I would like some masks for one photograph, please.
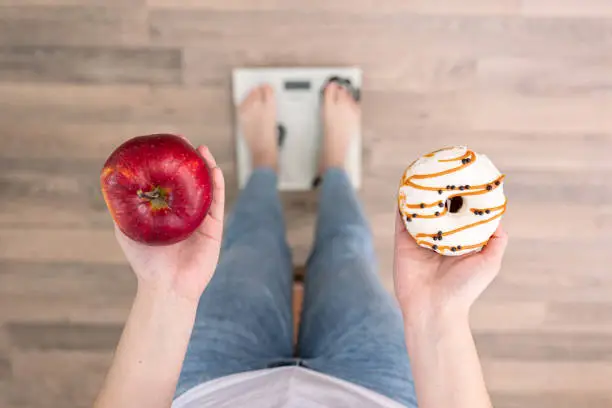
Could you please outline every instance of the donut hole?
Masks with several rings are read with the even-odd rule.
[[[457,197],[453,197],[446,200],[446,207],[449,213],[450,213],[454,214],[459,212],[463,206],[464,205],[464,201],[462,197],[460,196],[455,196]]]

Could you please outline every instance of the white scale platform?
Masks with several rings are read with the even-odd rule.
[[[340,78],[339,82],[347,84],[346,80],[350,81],[350,86],[359,93],[361,86],[361,70],[357,68],[258,68],[254,69],[234,69],[233,74],[233,101],[235,106],[239,105],[251,89],[261,84],[269,84],[274,88],[277,101],[277,122],[285,128],[285,134],[279,156],[280,177],[279,190],[310,190],[317,171],[320,143],[322,136],[322,128],[320,112],[322,103],[321,92],[323,86],[333,77]],[[240,126],[235,122],[238,174],[238,178],[240,189],[245,185],[251,172],[251,166],[249,153],[241,134]],[[354,137],[347,160],[346,167],[354,187],[359,188],[361,184],[361,132]]]

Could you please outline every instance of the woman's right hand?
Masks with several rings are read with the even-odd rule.
[[[156,296],[169,295],[188,300],[196,304],[212,277],[218,262],[222,239],[224,215],[225,189],[224,177],[211,152],[205,147],[201,146],[197,149],[211,170],[214,187],[213,200],[209,212],[199,227],[185,240],[172,245],[164,246],[151,246],[131,240],[116,227],[116,237],[127,259],[138,278],[138,290],[156,293]]]
[[[418,246],[403,224],[398,212],[396,216],[395,229],[394,272],[395,293],[407,323],[421,323],[435,317],[467,317],[471,306],[477,298],[495,278],[499,271],[508,240],[507,236],[500,226],[482,251],[455,257],[441,255],[433,251]]]

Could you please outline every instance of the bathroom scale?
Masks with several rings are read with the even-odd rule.
[[[232,93],[234,106],[238,106],[253,88],[262,84],[270,84],[274,89],[277,100],[277,129],[279,148],[279,190],[300,191],[312,189],[316,183],[319,153],[323,134],[321,117],[322,91],[329,82],[336,82],[350,91],[356,100],[360,100],[361,92],[362,74],[360,68],[241,68],[233,70],[232,79]],[[248,149],[243,139],[236,114],[234,127],[235,133],[238,182],[241,189],[249,179],[252,168]],[[352,140],[346,163],[346,169],[355,188],[359,188],[361,184],[361,154],[362,148],[361,129]]]

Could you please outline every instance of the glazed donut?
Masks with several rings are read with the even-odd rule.
[[[469,150],[466,146],[455,146],[438,150],[423,156],[415,161],[405,170],[400,183],[398,198],[399,210],[407,230],[420,246],[433,250],[443,255],[459,255],[481,250],[486,244],[498,226],[505,211],[507,201],[503,191],[503,183],[504,177],[487,157]]]

